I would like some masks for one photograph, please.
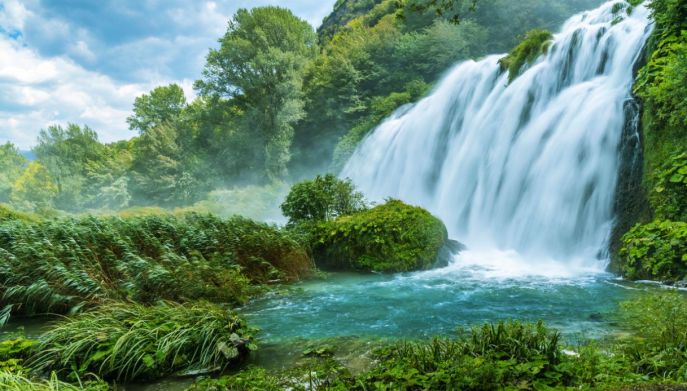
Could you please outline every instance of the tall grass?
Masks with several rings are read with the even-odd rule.
[[[4,371],[0,371],[0,388],[4,391],[107,391],[110,389],[107,383],[96,381],[87,382],[76,385],[60,381],[57,377],[55,373],[52,373],[49,379],[33,380],[20,374]]]
[[[21,220],[10,220],[0,223],[0,303],[4,309],[0,314],[0,318],[6,318],[9,312],[40,313],[46,312],[69,313],[77,312],[83,308],[112,300],[127,300],[150,304],[162,299],[182,302],[197,299],[226,303],[242,303],[255,291],[254,285],[279,280],[294,280],[310,270],[311,262],[305,250],[296,242],[274,227],[238,217],[226,220],[208,215],[187,214],[180,216],[145,216],[127,219],[113,217],[54,220],[34,223]]]
[[[249,329],[241,318],[218,306],[207,303],[198,303],[191,305],[163,303],[150,307],[137,304],[117,303],[105,305],[95,310],[59,321],[48,331],[40,337],[35,356],[29,362],[29,366],[40,371],[55,370],[61,375],[94,373],[104,378],[126,381],[134,379],[152,379],[180,371],[209,370],[220,370],[238,361],[250,350],[255,349],[252,334],[255,330]]]

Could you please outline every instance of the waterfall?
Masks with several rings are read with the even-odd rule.
[[[548,270],[584,271],[603,270],[605,266],[604,251],[613,220],[613,205],[619,167],[620,140],[626,121],[626,103],[632,99],[633,68],[651,31],[649,12],[645,6],[635,7],[628,16],[627,3],[611,1],[596,9],[573,16],[554,37],[550,49],[510,84],[508,74],[502,70],[498,62],[503,55],[490,56],[478,61],[466,61],[454,67],[428,96],[411,107],[404,107],[381,124],[363,140],[340,175],[349,178],[372,200],[379,201],[391,197],[425,207],[444,220],[452,236],[466,243],[472,252],[457,258],[458,263],[502,269],[526,267],[534,274]],[[522,261],[511,262],[514,257]]]

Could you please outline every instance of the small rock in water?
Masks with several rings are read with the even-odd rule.
[[[602,314],[597,312],[598,313],[593,313],[589,315],[589,319],[593,321],[601,321],[603,320],[603,316]]]

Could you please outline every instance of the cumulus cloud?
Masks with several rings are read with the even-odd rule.
[[[0,0],[0,142],[11,141],[25,150],[34,145],[38,132],[50,125],[72,123],[87,124],[98,132],[102,141],[108,142],[133,136],[125,121],[135,98],[157,86],[175,82],[183,87],[190,99],[193,95],[192,81],[199,77],[208,49],[217,46],[217,40],[225,32],[228,20],[238,9],[267,5],[278,5],[289,9],[316,27],[331,10],[335,0],[116,0]]]

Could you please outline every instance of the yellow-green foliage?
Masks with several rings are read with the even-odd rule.
[[[549,31],[536,29],[531,31],[526,34],[522,42],[517,46],[505,57],[500,60],[501,67],[509,72],[509,81],[512,82],[519,76],[526,65],[531,65],[539,56],[547,51],[553,36]]]
[[[58,193],[58,188],[53,179],[45,167],[34,160],[17,179],[13,185],[10,198],[13,204],[25,209],[44,208],[52,207],[54,199]]]
[[[25,373],[29,371],[24,367],[26,359],[28,359],[35,351],[36,342],[37,341],[23,338],[17,338],[19,339],[0,341],[0,371],[15,373]]]
[[[625,234],[622,240],[623,245],[619,253],[624,260],[622,272],[630,279],[651,279],[669,281],[677,281],[687,278],[687,222],[657,221],[648,224],[638,225]]]
[[[150,303],[163,299],[178,301],[201,299],[225,303],[242,303],[256,291],[255,285],[275,280],[296,280],[311,269],[311,261],[303,247],[275,227],[238,217],[225,220],[208,215],[187,214],[180,216],[147,216],[128,219],[90,217],[79,219],[66,219],[32,223],[11,220],[0,225],[0,291],[2,302],[15,312],[33,313],[78,311],[82,308],[114,299]]]
[[[313,249],[314,257],[318,266],[330,269],[384,272],[401,272],[430,269],[434,264],[441,249],[447,242],[447,229],[441,221],[422,208],[407,205],[397,200],[389,200],[383,205],[348,216],[342,216],[333,221],[319,223]]]
[[[74,370],[79,377],[90,372],[109,379],[125,380],[157,378],[177,371],[204,370],[215,371],[224,369],[237,362],[251,350],[257,349],[252,340],[255,330],[248,328],[243,319],[221,307],[207,303],[195,303],[191,305],[164,303],[151,307],[128,303],[105,305],[93,311],[59,321],[40,337],[36,356],[31,359],[30,365],[40,370],[54,370],[65,376],[70,376]]]
[[[21,212],[14,210],[8,206],[0,203],[0,224],[7,221],[14,220],[19,220],[29,222],[36,222],[40,220],[40,217],[34,214],[25,212]]]

